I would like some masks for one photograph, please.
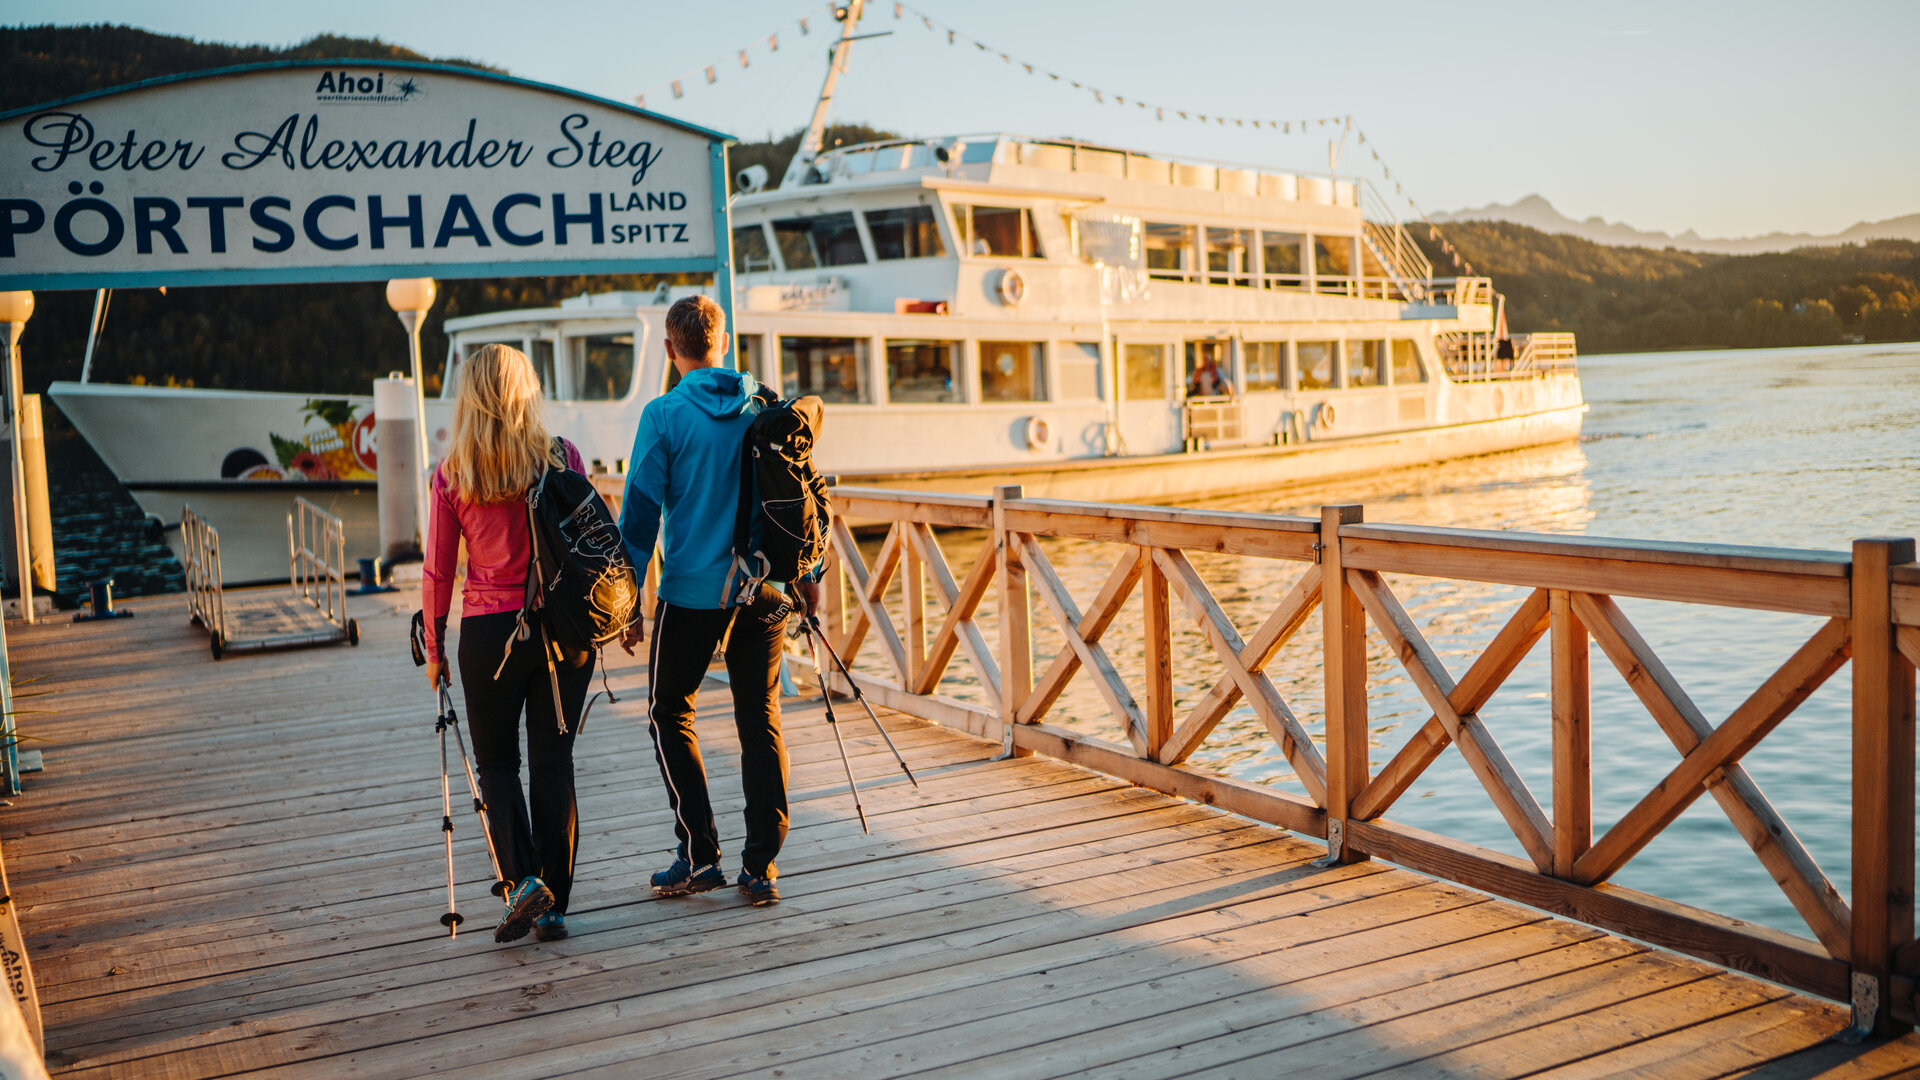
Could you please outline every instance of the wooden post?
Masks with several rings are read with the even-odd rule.
[[[904,555],[902,588],[906,619],[906,677],[901,685],[910,688],[919,683],[926,665],[926,642],[923,559],[918,545],[908,536],[903,536],[905,550]],[[916,530],[921,527],[915,522],[904,522],[901,527],[905,530]]]
[[[1005,502],[1023,497],[1022,485],[996,486],[993,494],[994,556],[998,562],[1000,612],[1001,664],[1001,715],[1004,758],[1029,756],[1031,751],[1014,745],[1014,735],[1018,713],[1032,689],[1032,662],[1029,589],[1025,569],[1005,520]]]
[[[836,548],[829,547],[823,579],[820,617],[826,637],[836,650],[844,649],[846,641],[846,575],[844,562]]]
[[[1852,924],[1851,985],[1855,1032],[1887,1036],[1902,1034],[1911,1026],[1892,1018],[1893,957],[1914,938],[1915,808],[1915,673],[1898,657],[1891,607],[1890,567],[1915,560],[1913,539],[1857,539],[1852,547],[1851,602],[1853,733]]]
[[[1344,863],[1361,861],[1366,856],[1353,854],[1346,845],[1345,827],[1353,800],[1365,790],[1369,777],[1365,611],[1346,579],[1340,548],[1339,526],[1363,520],[1363,508],[1358,505],[1323,506],[1318,553],[1322,569],[1322,598],[1327,784],[1326,812],[1329,860]]]
[[[1564,590],[1551,590],[1549,596],[1553,738],[1553,874],[1571,880],[1575,862],[1592,844],[1591,800],[1590,643],[1586,629],[1572,610],[1570,594]]]
[[[1164,572],[1152,558],[1152,547],[1142,547],[1139,552],[1143,571],[1141,584],[1144,618],[1146,739],[1149,757],[1155,760],[1174,731],[1174,709],[1172,683],[1171,630],[1168,583]]]

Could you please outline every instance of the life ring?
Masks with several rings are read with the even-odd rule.
[[[1027,286],[1023,278],[1016,269],[1008,268],[1000,271],[995,288],[996,294],[1001,303],[1009,307],[1018,307],[1026,298]]]
[[[1025,442],[1029,450],[1040,450],[1051,442],[1050,426],[1045,418],[1037,416],[1026,417],[1024,428]]]
[[[1314,419],[1314,427],[1317,432],[1327,432],[1332,430],[1336,427],[1337,415],[1334,404],[1330,402],[1323,402],[1318,405]]]

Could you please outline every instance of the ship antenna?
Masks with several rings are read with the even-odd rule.
[[[850,48],[866,0],[846,0],[845,4],[836,6],[835,15],[842,24],[841,34],[830,55],[829,67],[809,124],[781,182],[781,188],[798,187],[822,151],[827,119],[838,78],[843,73]]]

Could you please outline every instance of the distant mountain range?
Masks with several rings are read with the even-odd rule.
[[[1503,221],[1524,225],[1548,233],[1570,235],[1605,245],[1667,248],[1732,255],[1787,251],[1802,247],[1857,243],[1880,239],[1920,240],[1920,213],[1881,221],[1859,223],[1838,234],[1821,236],[1804,233],[1773,233],[1762,236],[1739,238],[1705,238],[1690,230],[1678,235],[1636,229],[1624,223],[1606,221],[1596,215],[1578,222],[1562,214],[1545,198],[1535,193],[1510,204],[1500,204],[1431,215],[1434,222]]]

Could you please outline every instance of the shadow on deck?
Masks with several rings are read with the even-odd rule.
[[[671,822],[641,715],[645,670],[620,655],[612,673],[622,704],[598,707],[577,749],[583,839],[568,941],[493,945],[485,857],[471,814],[455,816],[465,934],[447,940],[431,698],[404,651],[412,594],[353,600],[363,645],[213,661],[177,598],[134,603],[136,620],[9,628],[17,672],[49,692],[26,728],[49,739],[46,769],[0,818],[7,868],[33,952],[52,1068],[59,1076],[208,1077],[270,1071],[280,1077],[849,1077],[1494,1076],[1885,1076],[1920,1068],[1920,1040],[1848,1048],[1825,1041],[1847,1023],[1841,1008],[1379,863],[1318,869],[1319,843],[1040,757],[993,763],[996,745],[900,715],[887,720],[923,785],[911,789],[866,722],[845,725],[874,833],[861,834],[831,737],[816,704],[788,701],[794,823],[781,864],[782,905],[750,909],[730,890],[668,901],[651,897],[645,878],[670,860]],[[737,762],[724,689],[708,684],[701,723],[726,845],[739,844]]]

